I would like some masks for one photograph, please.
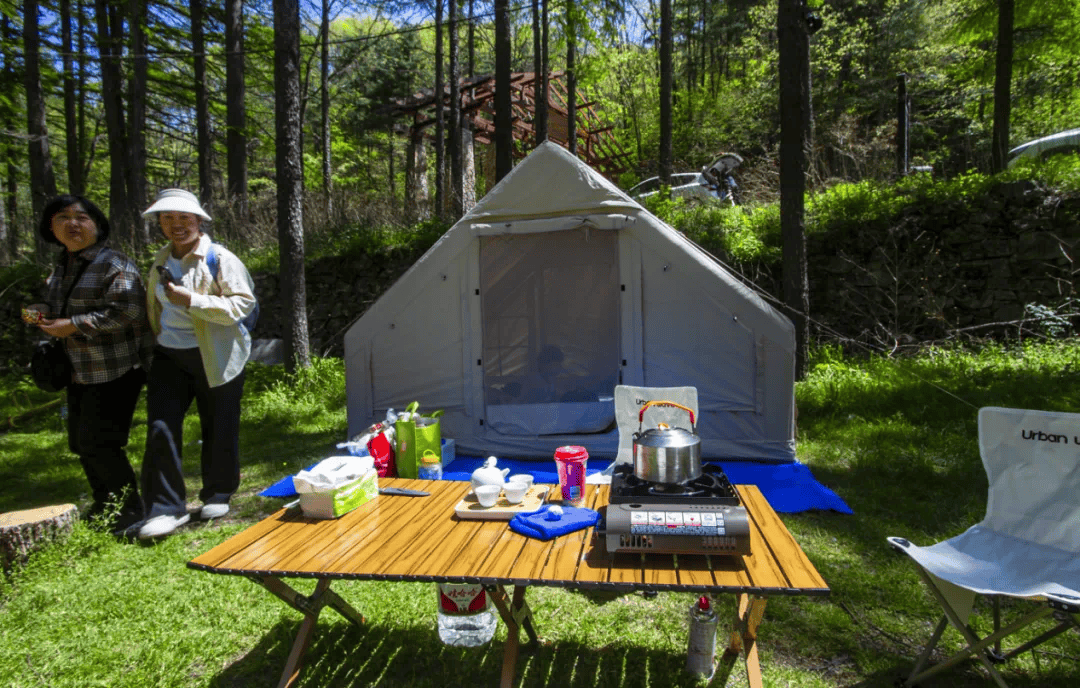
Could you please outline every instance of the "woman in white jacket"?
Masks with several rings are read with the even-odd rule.
[[[156,219],[169,243],[157,253],[147,281],[148,316],[157,341],[147,384],[148,437],[141,478],[146,518],[137,535],[142,539],[168,535],[189,520],[182,466],[183,420],[194,399],[202,430],[200,516],[204,519],[223,517],[229,510],[229,500],[238,487],[240,478],[238,438],[245,365],[251,352],[251,336],[240,322],[256,307],[252,280],[242,261],[201,231],[201,221],[211,219],[191,192],[167,188],[142,215]]]

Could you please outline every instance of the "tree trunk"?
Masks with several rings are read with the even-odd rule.
[[[11,137],[1,137],[0,142],[0,157],[3,161],[5,176],[3,209],[0,213],[0,218],[6,217],[2,234],[3,242],[0,252],[4,253],[9,264],[13,264],[18,256],[18,224],[16,220],[16,182],[17,168],[15,162],[16,147]],[[3,83],[15,86],[15,77],[12,65],[13,57],[0,52],[0,57],[3,61]],[[7,44],[13,44],[15,40],[11,27],[9,18],[5,15],[0,15],[0,39]],[[0,111],[2,115],[0,122],[3,131],[15,131],[11,108],[3,107]]]
[[[458,58],[458,0],[449,0],[448,11],[448,76],[450,104],[448,130],[450,181],[450,199],[451,221],[456,222],[463,214],[463,179],[461,141],[461,106]]]
[[[236,212],[241,224],[246,224],[248,216],[248,190],[246,117],[245,90],[243,0],[225,0],[226,82],[226,139],[227,161],[227,198],[231,208]]]
[[[110,170],[109,217],[114,239],[121,243],[131,239],[130,228],[126,221],[130,217],[125,168],[128,163],[127,152],[127,133],[124,122],[120,68],[122,37],[122,20],[117,9],[107,0],[95,0],[95,10],[98,32],[98,50],[101,57],[101,87],[108,140]]]
[[[906,81],[906,74],[902,73],[897,76],[897,138],[896,153],[897,173],[898,177],[906,176],[908,172],[908,155],[909,151],[908,142],[908,129],[909,117]]]
[[[16,260],[16,253],[17,243],[11,241],[11,236],[14,232],[14,223],[9,224],[6,220],[4,214],[0,211],[0,264],[5,266],[14,264]]]
[[[690,7],[686,7],[687,12],[685,37],[682,42],[684,55],[683,60],[686,73],[686,84],[685,88],[686,96],[686,114],[685,121],[688,126],[692,126],[694,118],[694,87],[696,80],[696,66],[694,60],[694,48],[698,39],[694,30],[694,24],[689,17]]]
[[[129,140],[130,162],[127,170],[128,176],[129,223],[137,246],[146,246],[151,242],[146,223],[140,213],[147,206],[146,173],[146,150],[145,133],[147,72],[148,68],[146,35],[147,7],[145,0],[129,0],[129,23],[131,35],[132,69],[129,85],[129,116],[130,136]]]
[[[387,159],[388,163],[387,176],[390,206],[391,213],[396,213],[397,209],[396,188],[395,149],[395,143],[396,137],[393,130],[393,126],[391,126],[387,137]]]
[[[570,153],[576,155],[577,149],[576,118],[576,0],[567,0],[567,34],[566,38],[567,44],[566,72],[567,86],[567,143]]]
[[[806,352],[809,336],[809,299],[804,218],[804,200],[807,163],[806,150],[809,142],[807,134],[810,105],[809,39],[804,18],[807,7],[805,0],[779,0],[777,25],[779,49],[778,54],[780,123],[780,208],[782,239],[782,267],[783,297],[788,316],[795,326],[796,342],[795,379],[803,379],[806,371]]]
[[[698,87],[703,93],[706,86],[706,79],[708,51],[708,46],[713,45],[708,27],[708,0],[701,0],[700,11],[701,32],[702,39],[699,60],[699,78]]]
[[[469,0],[469,11],[468,48],[468,75],[471,79],[475,74],[475,25],[474,0]]]
[[[81,0],[77,0],[78,18],[78,96],[76,106],[77,133],[76,139],[79,143],[79,154],[82,166],[79,172],[80,184],[81,193],[85,192],[86,180],[89,176],[95,148],[93,142],[88,142],[85,123],[86,119],[86,92],[87,72],[86,68],[87,56],[86,42],[87,24],[86,8]],[[84,152],[84,147],[89,143],[88,149]]]
[[[71,4],[70,0],[61,0],[60,5],[61,18],[64,112],[66,147],[66,156],[69,188],[72,193],[82,195],[84,188],[82,173],[81,149],[82,141],[79,135],[76,111],[76,76],[74,71]]]
[[[495,0],[495,92],[494,96],[495,104],[494,124],[495,128],[495,184],[512,171],[513,165],[513,139],[511,93],[511,53],[510,22],[508,0]]]
[[[322,163],[322,190],[323,194],[325,219],[329,224],[332,214],[332,175],[331,152],[330,111],[329,86],[329,32],[330,28],[329,9],[330,0],[322,0],[321,43],[321,141]]]
[[[1010,107],[1013,49],[1014,9],[1014,0],[998,0],[999,9],[994,92],[994,103],[992,139],[992,172],[997,173],[1006,169],[1008,160],[1010,125]]]
[[[443,70],[443,0],[435,0],[435,84],[434,91],[435,123],[435,217],[441,219],[445,216],[445,138],[444,108],[445,86]]]
[[[23,564],[34,550],[59,537],[65,536],[71,532],[78,515],[78,511],[74,504],[62,504],[0,514],[0,570],[6,573],[16,566]]]
[[[304,260],[304,240],[302,218],[303,173],[302,164],[300,104],[300,25],[298,0],[273,0],[275,63],[275,115],[278,235],[280,256],[280,279],[285,310],[288,314],[288,335],[285,342],[286,369],[291,372],[310,366]]]
[[[462,185],[463,192],[462,197],[462,205],[463,215],[473,208],[476,203],[476,172],[475,168],[473,134],[471,127],[467,122],[460,128],[461,140],[463,180]]]
[[[533,143],[534,147],[539,146],[544,140],[540,135],[539,113],[541,109],[539,99],[539,85],[542,57],[540,19],[540,0],[532,0],[531,7],[533,50],[533,92],[534,96],[533,111],[533,124],[534,132]]]
[[[37,0],[28,0],[24,5],[25,14],[23,35],[24,49],[24,78],[27,112],[28,153],[30,165],[30,188],[34,218],[40,217],[47,200],[56,194],[56,188],[46,122],[46,107],[40,79],[40,63],[39,6]],[[35,231],[36,243],[39,256],[43,255],[45,245]]]
[[[539,88],[536,99],[537,141],[542,142],[548,139],[549,133],[549,98],[548,59],[549,31],[548,0],[541,0],[541,25],[539,71]]]
[[[213,216],[212,155],[212,147],[209,124],[209,99],[206,83],[206,58],[204,34],[204,11],[203,0],[190,0],[192,35],[192,43],[194,55],[194,87],[196,110],[196,141],[198,161],[198,192],[202,208]]]
[[[660,0],[660,26],[659,49],[660,75],[660,94],[659,117],[660,137],[658,159],[658,172],[661,184],[670,187],[672,170],[672,131],[673,127],[672,114],[673,67],[672,62],[672,17],[671,0]]]
[[[427,217],[427,203],[428,199],[426,153],[423,133],[419,127],[411,127],[406,157],[405,186],[405,197],[404,201],[406,216],[411,223]]]

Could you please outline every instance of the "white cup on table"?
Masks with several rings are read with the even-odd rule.
[[[503,489],[507,501],[512,504],[516,504],[521,503],[529,487],[526,483],[513,480],[505,484]]]
[[[507,480],[507,482],[519,482],[526,485],[526,490],[530,489],[534,482],[534,478],[531,474],[525,473],[511,475]]]
[[[474,492],[480,505],[486,508],[494,506],[498,500],[502,491],[502,487],[498,485],[482,485],[474,488]]]

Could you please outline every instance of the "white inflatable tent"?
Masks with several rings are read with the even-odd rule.
[[[521,162],[437,242],[349,328],[344,338],[349,436],[359,433],[393,408],[399,410],[415,400],[424,412],[443,408],[442,435],[456,440],[458,454],[549,459],[559,445],[584,445],[593,457],[615,458],[620,440],[614,419],[613,391],[616,384],[656,387],[696,386],[699,408],[697,423],[704,458],[787,462],[795,460],[794,421],[794,331],[792,323],[687,238],[651,214],[607,180],[559,146],[545,142]]]

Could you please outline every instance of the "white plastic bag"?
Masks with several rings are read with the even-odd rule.
[[[374,469],[374,461],[372,457],[342,456],[336,456],[325,459],[308,470],[302,470],[294,476],[293,481],[297,494],[329,492],[361,477],[368,471]]]

